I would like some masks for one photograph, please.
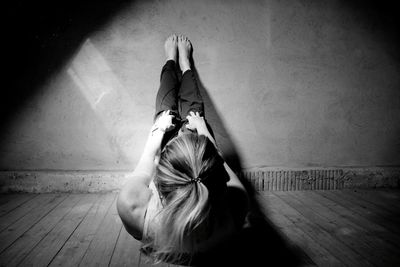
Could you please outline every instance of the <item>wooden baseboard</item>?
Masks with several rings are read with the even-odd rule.
[[[248,181],[256,191],[279,191],[302,190],[329,190],[351,188],[379,188],[383,187],[400,188],[400,167],[346,167],[344,168],[263,168],[244,170],[237,175],[245,181]],[[46,171],[0,171],[0,193],[15,192],[47,193],[52,192],[100,192],[119,191],[132,172],[126,171]]]
[[[249,181],[255,190],[260,191],[283,191],[306,190],[330,190],[350,188],[374,188],[387,187],[396,188],[400,187],[400,167],[368,167],[348,168],[337,168],[287,169],[283,168],[279,169],[270,168],[261,170],[247,170],[243,171],[238,175],[246,181]]]

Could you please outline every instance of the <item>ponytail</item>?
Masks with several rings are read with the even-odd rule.
[[[153,230],[154,234],[154,239],[146,246],[154,248],[152,255],[156,261],[177,262],[181,260],[186,255],[191,255],[195,252],[196,246],[200,239],[206,238],[209,234],[210,215],[211,205],[210,199],[212,192],[213,179],[217,181],[218,177],[211,177],[215,172],[215,166],[223,167],[222,160],[216,151],[215,147],[207,137],[194,134],[185,134],[174,139],[169,143],[165,147],[161,154],[159,164],[156,171],[156,176],[154,180],[163,204],[162,210],[160,210],[155,219],[157,222]]]

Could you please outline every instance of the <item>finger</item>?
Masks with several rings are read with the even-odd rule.
[[[194,116],[196,114],[192,111],[188,112],[190,113],[190,115]]]
[[[200,116],[199,112],[196,112],[196,115],[199,116]]]

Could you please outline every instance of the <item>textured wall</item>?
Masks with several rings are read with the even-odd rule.
[[[23,105],[12,113],[10,121],[3,131],[0,152],[0,169],[23,170],[47,169],[60,170],[128,170],[134,167],[142,151],[147,131],[150,127],[160,70],[164,61],[163,42],[170,33],[186,33],[193,42],[195,63],[206,104],[206,115],[215,132],[217,140],[227,154],[236,154],[245,168],[272,166],[300,167],[313,166],[367,166],[400,164],[400,78],[399,61],[388,38],[390,31],[380,26],[379,21],[368,20],[363,12],[340,1],[137,1],[125,7],[104,24],[84,37],[69,58],[42,83]]]

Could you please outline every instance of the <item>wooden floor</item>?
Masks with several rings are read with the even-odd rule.
[[[8,194],[0,196],[0,266],[150,266],[145,257],[139,253],[140,244],[128,235],[121,223],[116,210],[116,192],[105,194]],[[282,238],[292,247],[300,249],[305,260],[301,265],[334,266],[400,266],[400,190],[386,190],[295,191],[261,192],[257,197],[262,205],[262,211]],[[269,259],[266,255],[264,264],[268,267]],[[270,240],[264,240],[266,245]],[[262,250],[262,243],[258,245]]]

